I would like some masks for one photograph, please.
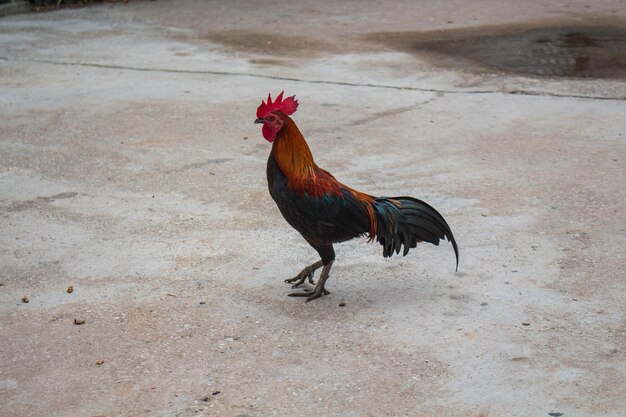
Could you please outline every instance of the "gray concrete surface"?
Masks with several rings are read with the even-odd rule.
[[[0,20],[0,415],[5,416],[573,416],[626,416],[625,236],[626,84],[623,79],[546,78],[508,74],[469,63],[461,68],[434,62],[430,54],[393,48],[398,33],[554,25],[620,24],[626,16],[624,1],[456,2],[237,2],[169,1],[116,3],[93,7],[6,17]],[[284,281],[317,256],[281,217],[266,191],[265,162],[270,148],[252,123],[260,98],[283,89],[301,100],[295,119],[309,141],[319,163],[349,185],[373,194],[409,194],[429,201],[445,215],[460,243],[460,272],[455,273],[452,248],[424,246],[404,258],[382,259],[380,247],[356,240],[341,245],[328,287],[333,294],[307,304],[289,297]]]
[[[21,1],[5,0],[0,2],[0,17],[8,15],[26,13],[30,11],[32,7],[28,1]]]

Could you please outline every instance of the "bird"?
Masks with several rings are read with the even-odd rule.
[[[421,241],[437,245],[445,238],[451,243],[455,254],[457,271],[459,260],[459,250],[452,232],[446,221],[440,213],[424,201],[409,196],[389,197],[377,197],[355,190],[338,181],[333,175],[316,164],[308,144],[291,116],[297,110],[299,103],[294,96],[284,97],[284,91],[272,100],[271,94],[257,107],[255,124],[262,124],[262,135],[272,146],[266,169],[269,193],[285,219],[319,255],[320,260],[306,267],[294,277],[284,280],[296,289],[307,281],[315,287],[287,294],[296,297],[306,297],[306,303],[331,293],[324,287],[335,259],[334,245],[358,237],[367,236],[370,242],[375,240],[382,245],[384,258],[402,252],[404,256]],[[315,271],[323,268],[316,284],[313,279]]]

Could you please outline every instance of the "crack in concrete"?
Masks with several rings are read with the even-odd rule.
[[[23,211],[28,209],[33,208],[40,202],[50,203],[62,199],[66,199],[75,197],[80,194],[76,192],[63,192],[49,196],[39,196],[34,199],[16,202],[6,207],[0,207],[0,209],[3,209],[8,212],[16,212]]]
[[[204,161],[186,164],[179,168],[174,169],[166,171],[165,170],[165,174],[169,174],[177,172],[182,172],[187,170],[203,168],[210,165],[215,164],[220,164],[226,162],[232,161],[234,158],[216,158],[214,159],[208,159]]]
[[[329,126],[321,128],[315,128],[308,131],[311,135],[323,134],[331,132],[338,132],[347,127],[352,127],[364,125],[374,121],[378,121],[382,118],[389,117],[419,109],[424,106],[439,98],[443,94],[439,93],[437,95],[418,103],[412,105],[389,109],[384,111],[373,113],[365,117],[341,124],[342,125]]]
[[[597,100],[626,101],[626,97],[612,97],[568,94],[564,94],[541,91],[529,90],[513,90],[509,91],[493,90],[452,90],[406,86],[398,86],[382,84],[349,82],[345,81],[321,80],[316,80],[261,74],[232,72],[228,71],[200,70],[193,70],[162,68],[137,67],[129,66],[83,62],[71,62],[37,59],[10,59],[7,57],[0,56],[0,60],[8,62],[18,62],[37,63],[53,65],[97,68],[147,72],[154,72],[184,74],[217,75],[246,77],[317,84],[322,84],[344,86],[402,90],[409,91],[429,92],[447,94],[513,94],[517,95],[583,99]]]
[[[393,116],[404,113],[412,111],[420,108],[425,105],[429,104],[437,98],[437,96],[428,99],[424,101],[413,105],[390,109],[383,111],[375,113],[367,117],[361,118],[354,121],[348,123],[347,126],[356,126],[366,124],[372,121],[377,120],[381,118]]]

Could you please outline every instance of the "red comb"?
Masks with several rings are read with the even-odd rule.
[[[295,100],[295,96],[288,97],[283,100],[284,90],[276,98],[272,103],[271,95],[268,93],[267,104],[264,100],[257,110],[256,114],[257,118],[265,117],[268,114],[274,111],[280,111],[286,115],[290,115],[294,113],[297,109],[299,101]]]

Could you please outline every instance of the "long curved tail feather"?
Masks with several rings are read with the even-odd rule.
[[[377,225],[376,229],[376,239],[383,247],[383,255],[390,258],[394,253],[399,254],[402,248],[405,257],[410,249],[416,247],[418,242],[424,241],[438,246],[440,240],[446,239],[452,244],[456,258],[456,270],[458,270],[459,254],[458,247],[450,228],[441,214],[428,204],[415,198],[402,196],[389,198],[383,197],[376,198],[373,203]]]

